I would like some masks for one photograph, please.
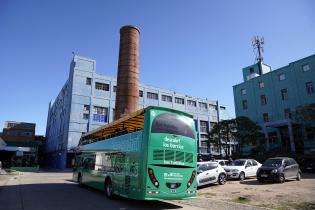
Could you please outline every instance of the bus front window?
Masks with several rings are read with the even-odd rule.
[[[166,133],[170,134],[177,135],[185,136],[190,138],[195,139],[195,135],[191,125],[189,121],[184,117],[181,117],[175,114],[171,113],[164,113],[159,115],[153,120],[151,131],[153,133]]]

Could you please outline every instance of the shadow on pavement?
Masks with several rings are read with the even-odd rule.
[[[41,210],[45,209],[46,210],[95,210],[114,209],[121,210],[144,209],[151,209],[155,210],[166,209],[179,209],[183,207],[173,204],[160,201],[138,201],[119,197],[114,200],[108,200],[103,192],[87,187],[80,188],[77,184],[69,183],[52,183],[50,184],[33,184],[9,185],[1,187],[0,194],[0,205],[6,207],[5,210],[17,210],[22,209]]]
[[[255,178],[255,180],[253,179],[251,180],[249,180],[241,181],[240,184],[251,185],[261,185],[276,184],[282,184],[284,183],[280,183],[275,181],[270,180],[266,180],[262,183],[259,183]],[[295,179],[289,179],[284,182],[288,183],[286,182],[296,181]]]

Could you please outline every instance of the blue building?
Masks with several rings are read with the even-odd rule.
[[[113,121],[115,106],[116,78],[110,77],[96,73],[96,61],[91,59],[75,55],[71,63],[69,77],[55,100],[49,104],[46,132],[46,155],[49,165],[58,168],[62,168],[71,167],[73,163],[73,149],[77,146],[82,133],[90,131]],[[213,146],[208,147],[207,141],[207,134],[211,127],[221,119],[226,119],[230,118],[226,106],[219,104],[218,101],[197,98],[185,95],[171,90],[140,84],[139,99],[139,109],[152,105],[167,107],[180,110],[185,111],[193,115],[196,122],[196,126],[199,132],[199,149],[200,153],[209,153],[216,154],[219,150]]]
[[[288,65],[272,71],[271,67],[261,62],[259,62],[253,65],[243,68],[243,82],[237,85],[233,86],[236,116],[245,116],[258,123],[263,129],[266,141],[265,146],[267,150],[276,150],[286,152],[311,153],[315,151],[315,140],[311,130],[297,122],[292,118],[292,114],[298,107],[310,104],[315,103],[315,95],[314,91],[315,77],[315,54],[293,62]],[[253,146],[247,146],[242,150],[249,153]]]

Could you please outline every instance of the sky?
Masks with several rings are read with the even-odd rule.
[[[242,68],[256,63],[251,42],[254,35],[263,36],[265,41],[264,62],[276,69],[286,65],[293,61],[315,54],[315,0],[267,0],[263,1],[249,0],[161,0],[157,1],[135,0],[130,1],[124,0],[100,1],[92,0],[40,0],[36,1],[0,0],[0,127],[1,131],[5,120],[12,120],[36,123],[36,134],[45,134],[49,101],[56,97],[67,79],[73,52],[96,60],[96,72],[116,78],[117,71],[119,40],[119,29],[124,25],[134,25],[140,28],[140,81],[145,84],[168,89],[196,97],[217,100],[228,107],[230,114],[234,116],[234,102],[232,86],[242,82]]]

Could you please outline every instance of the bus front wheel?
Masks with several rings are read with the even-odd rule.
[[[105,182],[105,193],[107,198],[112,199],[113,199],[113,193],[112,182],[110,178],[107,178]]]

